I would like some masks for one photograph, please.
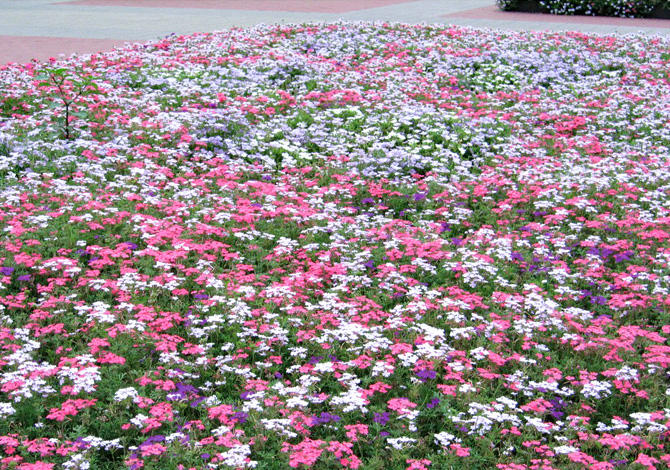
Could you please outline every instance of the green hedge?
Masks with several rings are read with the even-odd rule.
[[[500,8],[507,11],[534,11],[555,14],[570,15],[614,16],[621,17],[666,17],[670,10],[670,0],[644,0],[640,1],[630,0],[496,0]]]

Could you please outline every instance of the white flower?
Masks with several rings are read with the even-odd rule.
[[[434,435],[434,440],[435,444],[443,447],[447,447],[453,442],[457,443],[462,441],[452,434],[446,432],[442,432]]]
[[[599,381],[591,381],[584,385],[581,392],[586,398],[590,398],[599,399],[607,397],[611,394],[611,390],[612,386],[609,382]]]
[[[4,402],[0,402],[0,419],[12,415],[16,413],[16,411],[10,403]]]
[[[223,453],[218,454],[218,458],[220,458],[223,463],[231,467],[240,468],[244,467],[255,468],[258,463],[255,461],[247,461],[247,459],[251,453],[250,445],[240,445],[234,447]]]
[[[579,451],[578,450],[578,449],[574,447],[570,446],[556,446],[558,447],[554,447],[554,451],[558,454],[568,454]]]
[[[398,438],[387,438],[387,442],[395,449],[399,450],[405,447],[410,446],[416,443],[417,441],[416,439],[405,437],[400,437]]]
[[[130,398],[135,399],[138,395],[138,393],[134,388],[131,387],[127,388],[120,389],[115,392],[114,399],[116,401],[122,401],[126,399],[126,398]]]

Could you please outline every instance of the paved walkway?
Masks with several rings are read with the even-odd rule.
[[[0,64],[11,62],[23,63],[35,58],[41,61],[53,57],[75,53],[89,53],[105,50],[131,42],[151,40],[173,33],[184,34],[225,29],[234,26],[251,26],[256,24],[375,20],[414,23],[431,23],[452,24],[488,28],[523,30],[571,30],[600,33],[625,33],[670,34],[670,20],[651,20],[592,17],[572,17],[522,13],[501,12],[495,5],[496,0],[210,0],[0,0]]]

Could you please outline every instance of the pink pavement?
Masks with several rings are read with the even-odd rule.
[[[41,62],[46,61],[52,57],[58,58],[60,54],[69,55],[75,53],[94,53],[123,46],[128,41],[120,39],[94,39],[63,37],[25,36],[12,36],[0,35],[0,42],[4,45],[0,51],[0,65],[7,63],[26,63],[36,59]]]
[[[76,5],[118,7],[167,8],[182,8],[243,10],[320,13],[342,13],[371,8],[375,8],[407,2],[409,0],[321,0],[317,1],[311,0],[71,0],[59,4]]]
[[[651,19],[585,16],[576,16],[556,15],[537,13],[509,12],[500,10],[497,6],[493,5],[484,7],[466,10],[444,15],[441,17],[448,18],[479,19],[509,21],[531,22],[538,24],[547,23],[582,24],[605,25],[631,27],[670,28],[670,20],[666,19]]]

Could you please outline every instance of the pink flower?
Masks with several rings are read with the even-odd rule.
[[[456,443],[451,443],[450,447],[455,453],[458,457],[466,457],[470,455],[470,449],[466,447],[462,447],[460,444]]]
[[[34,463],[23,463],[18,466],[18,470],[52,470],[55,464],[38,461]]]
[[[126,359],[122,357],[111,352],[105,352],[102,356],[98,358],[98,362],[102,364],[125,364]]]
[[[298,444],[292,445],[288,443],[283,443],[282,452],[291,452],[289,459],[289,464],[292,468],[296,468],[301,465],[305,465],[308,467],[312,467],[324,451],[322,447],[326,442],[319,440],[312,440],[308,438]]]
[[[167,449],[166,447],[160,444],[157,443],[141,447],[141,454],[143,457],[155,455],[160,455],[164,453]]]
[[[420,459],[422,460],[414,459],[407,459],[406,462],[409,465],[406,470],[425,470],[430,466],[432,462],[430,460],[426,459]]]
[[[363,424],[355,424],[353,425],[345,425],[344,427],[347,431],[346,435],[352,442],[356,442],[358,439],[357,434],[364,435],[368,435],[368,426]]]
[[[388,401],[388,406],[391,410],[396,411],[401,414],[405,413],[411,409],[416,408],[417,404],[416,404],[405,398],[393,398]]]
[[[646,467],[647,469],[648,470],[653,470],[658,468],[654,465],[660,463],[658,459],[649,456],[643,453],[640,453],[634,463],[636,463]]]

